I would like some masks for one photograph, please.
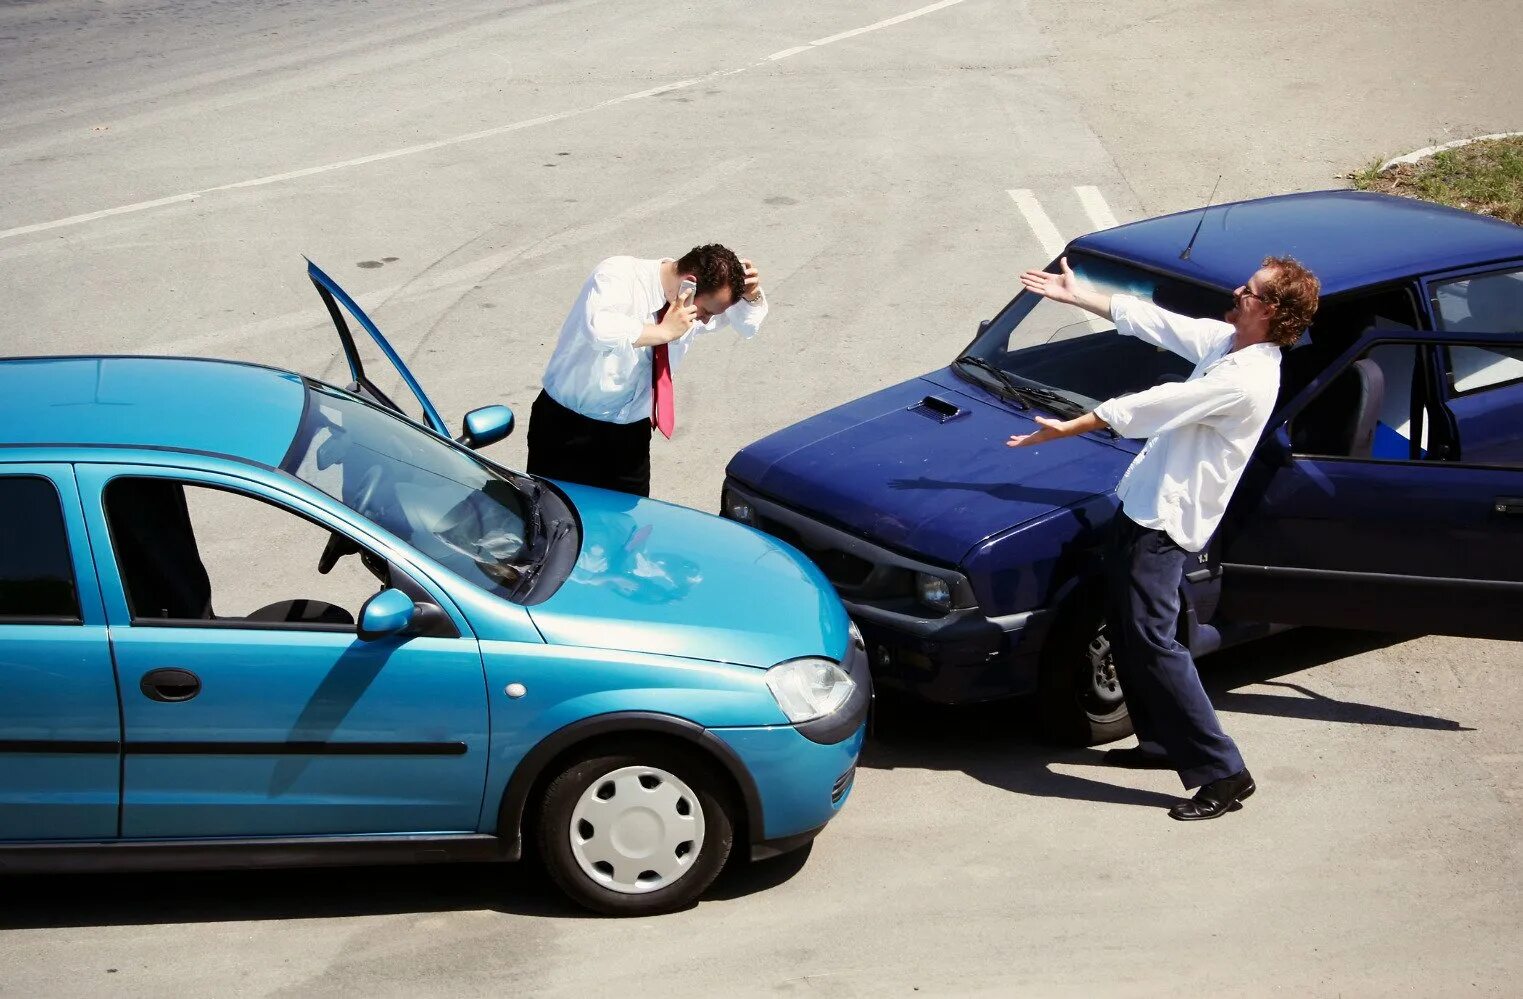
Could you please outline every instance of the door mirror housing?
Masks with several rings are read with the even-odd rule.
[[[417,609],[412,598],[397,588],[386,588],[369,598],[361,609],[357,633],[360,640],[368,642],[400,634],[412,625]]]
[[[457,441],[469,448],[478,449],[503,440],[511,434],[515,425],[515,418],[510,408],[504,405],[492,405],[472,410],[464,417],[461,434]]]

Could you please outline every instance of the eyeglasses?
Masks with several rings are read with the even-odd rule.
[[[1253,292],[1246,284],[1233,292],[1234,299],[1239,301],[1244,298],[1255,298],[1269,305],[1272,300],[1260,294]]]

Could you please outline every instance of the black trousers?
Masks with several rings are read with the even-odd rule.
[[[1188,789],[1241,772],[1246,767],[1236,745],[1225,732],[1205,691],[1190,653],[1176,638],[1181,606],[1180,591],[1187,555],[1165,532],[1141,527],[1118,511],[1107,559],[1108,629],[1117,673],[1140,745],[1168,756]]]
[[[650,493],[650,447],[652,428],[649,420],[643,419],[630,424],[618,424],[589,418],[562,405],[542,390],[532,405],[528,433],[528,470],[530,474],[648,497]]]

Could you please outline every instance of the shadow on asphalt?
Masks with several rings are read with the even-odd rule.
[[[5,901],[0,907],[0,929],[114,926],[325,918],[463,911],[493,911],[506,914],[565,919],[601,918],[569,902],[532,860],[513,864],[455,864],[248,871],[49,875],[8,878],[3,884]],[[786,882],[803,868],[811,849],[807,847],[758,863],[745,863],[737,854],[699,902],[734,899],[762,892]]]
[[[6,879],[0,929],[192,923],[480,910],[552,918],[595,918],[566,900],[533,861],[519,864],[466,864],[298,870],[36,876]],[[1050,763],[1099,766],[1100,751],[1087,748],[1055,748],[1037,742],[1031,704],[1018,702],[950,708],[880,696],[872,732],[860,765],[880,769],[903,767],[962,771],[989,785],[1024,794],[1150,807],[1170,806],[1177,796],[1051,771]],[[1214,703],[1224,711],[1275,715],[1344,724],[1392,726],[1440,731],[1467,731],[1458,721],[1330,697],[1318,691],[1315,672],[1290,682],[1279,678],[1407,640],[1402,636],[1306,629],[1275,636],[1206,659],[1203,674]],[[740,898],[781,885],[800,871],[809,857],[809,848],[753,865],[735,857],[705,896],[705,900]]]
[[[864,749],[860,765],[877,769],[909,768],[960,771],[994,787],[1026,795],[1162,808],[1178,802],[1179,796],[1118,785],[1102,778],[1105,773],[1121,773],[1103,767],[1100,749],[1056,747],[1038,741],[1034,706],[1029,700],[957,707],[948,707],[881,695],[876,704],[872,736]],[[1204,658],[1201,672],[1213,702],[1222,712],[1262,714],[1344,724],[1372,725],[1445,731],[1470,731],[1456,720],[1335,698],[1318,691],[1315,672],[1290,682],[1279,678],[1341,659],[1401,643],[1412,636],[1300,628]],[[1051,763],[1097,767],[1098,780],[1052,771]],[[1286,692],[1266,693],[1249,687],[1272,687]]]

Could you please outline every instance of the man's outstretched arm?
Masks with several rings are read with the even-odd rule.
[[[1021,275],[1021,282],[1027,290],[1057,302],[1073,305],[1107,319],[1111,318],[1112,294],[1100,292],[1081,286],[1064,256],[1059,261],[1061,273],[1055,274],[1040,270],[1028,270]]]
[[[1035,417],[1035,421],[1043,428],[1030,434],[1010,436],[1006,444],[1010,447],[1021,447],[1035,445],[1105,428],[1109,425],[1092,411],[1081,416],[1068,420],[1057,420],[1046,417]]]

